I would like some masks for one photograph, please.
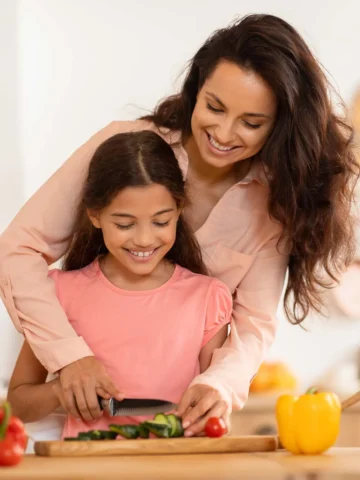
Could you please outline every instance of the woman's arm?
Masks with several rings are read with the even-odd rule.
[[[227,337],[228,333],[228,324],[225,324],[219,331],[202,349],[200,353],[199,359],[200,365],[200,372],[203,373],[210,365],[213,353],[215,349],[222,347]]]
[[[113,122],[97,133],[74,153],[48,181],[31,197],[0,237],[0,295],[15,326],[25,337],[35,355],[50,373],[60,372],[60,380],[66,406],[72,415],[78,417],[80,413],[85,420],[99,418],[101,413],[97,404],[89,404],[87,380],[90,377],[102,396],[110,395],[119,398],[119,392],[100,362],[95,359],[91,350],[82,337],[78,336],[72,327],[56,295],[54,282],[48,275],[49,265],[61,258],[67,249],[75,218],[75,212],[80,201],[81,192],[86,178],[89,164],[94,152],[103,141],[118,133],[148,129],[152,127],[150,123],[142,121],[134,122]],[[78,406],[77,410],[74,398]]]
[[[19,417],[24,423],[33,422],[41,419],[47,416],[60,406],[59,400],[53,389],[54,384],[58,383],[58,379],[45,383],[46,379],[48,373],[35,356],[26,340],[23,345],[16,363],[14,371],[11,378],[7,397],[12,407],[13,414]]]
[[[95,134],[70,157],[55,173],[28,201],[0,237],[0,295],[17,330],[24,334],[35,355],[50,373],[57,372],[67,365],[93,354],[83,339],[78,336],[70,324],[56,296],[53,282],[48,276],[48,267],[62,257],[67,248],[75,217],[75,212],[80,200],[82,190],[87,174],[90,161],[97,147],[108,138],[118,133],[144,129],[149,125],[145,121],[136,122],[113,122]]]
[[[266,243],[258,253],[249,270],[236,290],[234,297],[230,334],[222,347],[214,351],[209,368],[195,378],[179,404],[178,412],[187,428],[194,435],[198,434],[203,430],[205,421],[214,411],[214,405],[221,403],[222,407],[218,416],[222,415],[226,409],[229,413],[232,408],[241,409],[245,403],[248,395],[250,384],[274,339],[277,325],[276,313],[284,285],[288,259],[287,255],[279,253],[277,247],[277,237]]]

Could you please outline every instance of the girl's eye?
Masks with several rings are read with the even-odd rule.
[[[212,111],[216,113],[221,113],[223,110],[217,108],[213,106],[209,103],[207,103],[207,108]]]
[[[154,222],[154,225],[160,227],[164,227],[168,225],[170,221],[166,221],[168,222],[159,223],[161,222]]]
[[[243,122],[246,127],[253,129],[257,129],[261,127],[261,125],[257,124],[252,124],[244,120]]]
[[[126,230],[130,229],[133,225],[134,224],[125,225],[115,224],[118,229],[122,230]]]

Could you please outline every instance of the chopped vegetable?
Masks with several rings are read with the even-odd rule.
[[[124,425],[110,424],[109,427],[110,431],[115,432],[125,438],[130,439],[135,439],[139,437],[140,433],[140,429],[138,425]]]
[[[184,430],[183,430],[181,418],[173,414],[170,414],[166,416],[169,424],[170,424],[171,428],[170,437],[179,437],[183,436]]]
[[[139,437],[143,439],[149,438],[150,432],[160,438],[167,438],[180,437],[184,434],[181,418],[173,414],[166,415],[162,413],[159,413],[155,415],[154,419],[143,422],[138,425],[127,425],[109,424],[109,431],[105,430],[90,430],[87,432],[79,432],[77,437],[67,437],[63,439],[66,441],[75,441],[104,440],[113,440],[119,435],[127,439],[135,439]]]
[[[149,430],[145,424],[143,423],[142,422],[139,426],[139,434],[140,438],[145,438],[143,439],[149,438],[149,434],[150,434]]]
[[[158,437],[165,438],[169,438],[170,436],[171,430],[171,426],[167,423],[165,424],[161,422],[153,420],[149,421],[144,422],[145,426],[147,427],[149,431]]]

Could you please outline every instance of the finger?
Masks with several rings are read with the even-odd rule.
[[[101,387],[96,387],[96,392],[98,396],[104,399],[109,399],[111,398],[110,394]]]
[[[94,382],[90,382],[85,385],[84,390],[84,394],[86,403],[92,419],[97,420],[102,416],[102,411],[101,411]]]
[[[202,398],[191,410],[190,412],[186,414],[183,418],[183,424],[184,428],[187,428],[196,422],[202,417],[207,414],[207,412],[218,402],[217,397],[211,393],[209,393]]]
[[[100,381],[98,386],[97,384],[97,388],[102,388],[106,393],[120,401],[124,399],[125,397],[124,393],[123,393],[116,387],[112,381],[109,376],[105,375]]]
[[[175,413],[179,416],[182,417],[189,411],[195,402],[195,399],[194,390],[190,388],[184,394],[181,399],[177,409]]]
[[[74,386],[74,392],[75,400],[77,407],[78,410],[82,418],[87,422],[92,422],[95,418],[92,416],[88,406],[87,403],[84,390],[84,387],[79,385],[75,385],[77,386]]]
[[[192,424],[184,431],[184,436],[193,436],[201,434],[204,430],[206,423],[209,418],[214,417],[222,418],[226,416],[227,406],[224,401],[218,401],[207,413]],[[227,426],[227,422],[226,423]]]
[[[65,409],[69,414],[75,418],[81,418],[81,416],[77,408],[77,406],[74,395],[73,389],[70,387],[62,387],[62,392]]]

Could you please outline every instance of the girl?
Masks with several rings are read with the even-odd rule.
[[[214,349],[221,347],[226,338],[232,307],[232,299],[227,287],[219,280],[207,276],[198,245],[181,213],[185,205],[185,187],[181,170],[170,146],[158,134],[148,131],[115,135],[103,143],[96,151],[91,161],[83,195],[62,270],[51,270],[50,275],[54,282],[58,298],[77,334],[84,339],[126,397],[137,398],[159,398],[178,403],[193,378],[208,368]],[[25,342],[17,362],[10,384],[8,398],[16,415],[26,422],[36,421],[53,412],[60,404],[54,388],[58,380],[44,384],[47,373]],[[64,430],[64,436],[76,436],[78,432],[91,428],[87,424],[68,416]],[[132,423],[140,418],[115,417],[110,420],[105,415],[96,420],[92,428],[106,429],[109,423]],[[97,404],[94,379],[87,377],[88,396],[77,403],[80,409],[86,401],[89,407]],[[214,407],[211,415],[218,415],[218,409]],[[60,392],[60,403],[66,408]],[[98,390],[98,394],[106,396],[106,392]]]
[[[93,377],[97,387],[116,395],[116,388],[83,338],[77,335],[55,296],[52,278],[48,279],[48,265],[62,256],[69,244],[69,236],[75,221],[74,208],[78,205],[87,167],[94,151],[102,141],[117,133],[147,129],[160,133],[173,150],[184,172],[191,204],[183,211],[201,246],[204,260],[211,274],[226,283],[233,295],[233,310],[230,334],[223,347],[216,351],[209,369],[194,380],[182,399],[179,409],[190,432],[199,433],[208,412],[221,402],[224,410],[231,407],[241,408],[247,397],[250,382],[274,339],[277,324],[276,313],[288,268],[288,280],[284,300],[285,309],[293,323],[301,323],[312,309],[321,309],[321,289],[328,285],[327,278],[336,281],[338,273],[350,263],[354,249],[353,225],[350,214],[353,197],[353,186],[359,171],[351,146],[352,131],[342,120],[330,101],[327,79],[310,50],[296,30],[282,19],[269,15],[250,15],[233,24],[215,32],[194,55],[180,93],[166,99],[145,119],[132,122],[113,122],[84,144],[27,203],[0,239],[0,290],[10,315],[18,329],[24,333],[35,354],[50,372],[59,371],[64,398],[73,415],[78,415],[75,405],[89,399],[88,376]],[[86,407],[80,414],[97,418],[100,413],[97,409]]]

